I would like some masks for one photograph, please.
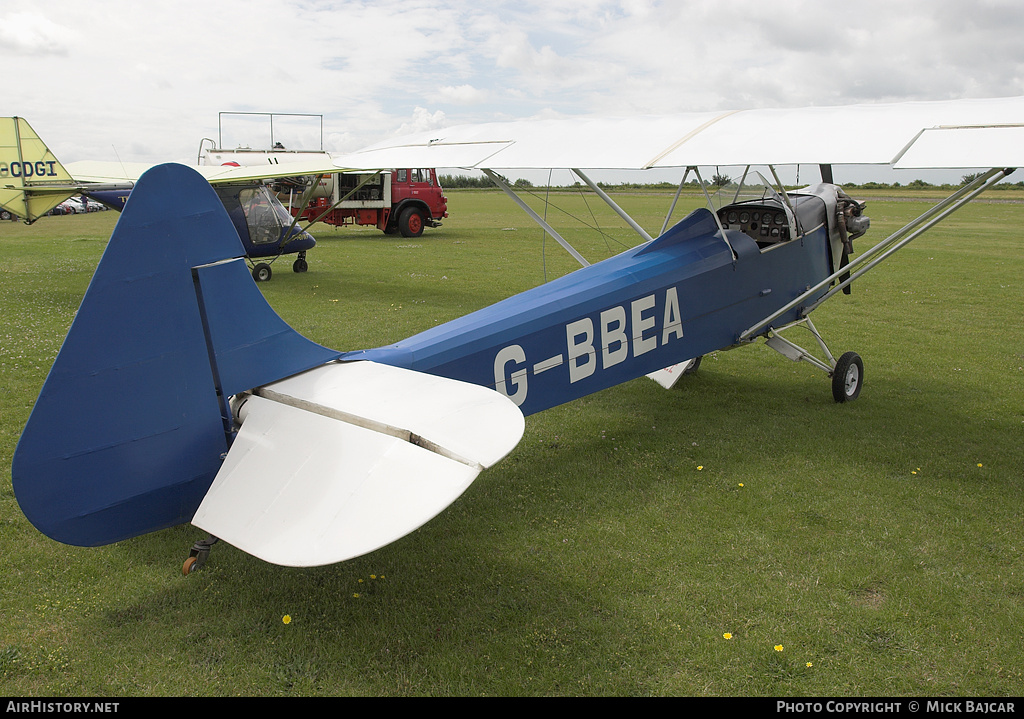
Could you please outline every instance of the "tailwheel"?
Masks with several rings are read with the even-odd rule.
[[[841,403],[854,400],[859,396],[863,382],[863,361],[856,352],[846,352],[838,360],[832,373],[832,391],[834,399],[837,403]]]
[[[190,551],[189,556],[184,562],[182,566],[182,575],[187,576],[194,571],[202,568],[208,559],[211,547],[220,540],[215,537],[210,537],[204,540],[197,541]]]

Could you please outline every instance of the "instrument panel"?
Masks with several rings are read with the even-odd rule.
[[[723,228],[741,231],[756,241],[761,248],[791,239],[789,223],[785,211],[777,208],[763,206],[743,205],[735,206],[724,207],[718,212]]]

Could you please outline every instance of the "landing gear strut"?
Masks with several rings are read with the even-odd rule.
[[[837,404],[855,400],[859,396],[863,383],[864,371],[862,358],[855,352],[846,352],[836,361],[808,316],[784,327],[770,331],[766,344],[793,361],[806,361],[828,373],[832,381],[832,393]],[[798,325],[803,325],[816,339],[827,360],[822,360],[780,335],[780,332]]]

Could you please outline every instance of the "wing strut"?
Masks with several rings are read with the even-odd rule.
[[[993,168],[930,209],[861,255],[741,334],[738,338],[740,342],[748,341],[776,319],[798,306],[836,280],[844,278],[823,296],[800,313],[805,317],[823,302],[884,260],[959,209],[986,190],[1012,173],[1015,168]]]
[[[677,190],[667,214],[661,230],[660,234],[664,234],[667,230],[672,216],[676,207],[682,190],[690,171],[694,169],[693,167],[687,167],[681,180],[677,188]]]
[[[654,239],[623,210],[595,183],[580,170],[574,168],[572,171],[579,177],[614,211],[632,228],[643,238],[645,242],[649,242]]]
[[[482,169],[483,172],[535,221],[584,267],[590,266],[589,262],[584,258],[542,218],[525,203],[496,173],[488,169]]]
[[[714,204],[708,191],[706,184],[701,176],[698,168],[694,166],[694,170],[701,188],[705,196],[708,206],[711,211],[723,240],[729,248],[734,261],[736,260],[737,255],[731,244],[726,236],[725,231],[718,213],[714,211]]]

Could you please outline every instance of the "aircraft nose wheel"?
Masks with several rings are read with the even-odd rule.
[[[215,537],[210,537],[204,540],[197,541],[193,546],[188,557],[183,564],[182,569],[182,574],[186,576],[202,567],[206,562],[210,552],[210,548],[220,540]]]
[[[832,390],[834,399],[837,403],[841,403],[854,400],[858,397],[863,383],[863,363],[859,355],[854,352],[846,352],[838,360],[832,374]]]

